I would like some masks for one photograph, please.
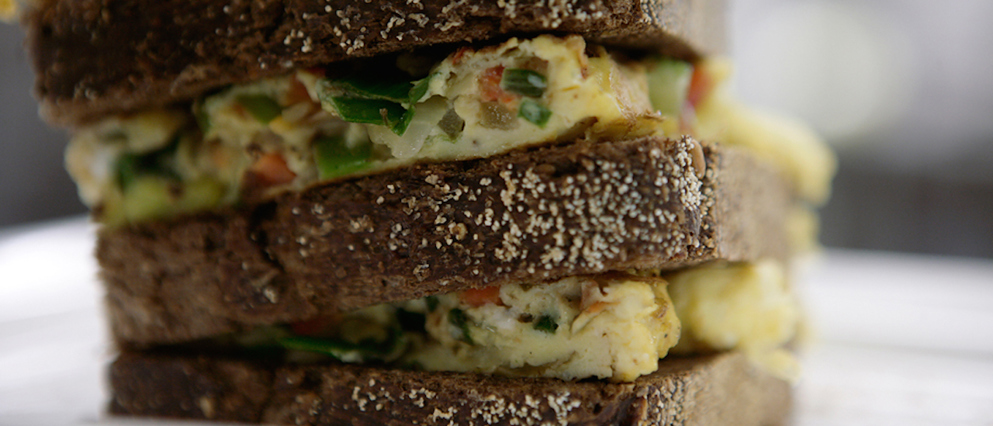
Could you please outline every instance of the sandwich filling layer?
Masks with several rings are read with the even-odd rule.
[[[167,217],[268,197],[281,191],[298,190],[320,183],[401,167],[418,162],[460,160],[485,157],[522,147],[579,139],[621,139],[649,135],[675,137],[689,133],[751,145],[785,139],[784,144],[817,145],[800,131],[775,139],[783,127],[777,123],[729,128],[723,124],[742,114],[740,107],[715,94],[715,87],[725,73],[723,67],[711,64],[693,64],[651,56],[635,59],[588,44],[580,37],[541,36],[526,40],[511,39],[500,44],[477,49],[463,47],[438,60],[431,54],[406,54],[374,61],[301,70],[286,76],[230,87],[196,100],[191,106],[110,118],[77,130],[67,150],[67,167],[78,184],[81,196],[101,221],[113,225]],[[813,199],[827,180],[810,171],[826,168],[795,165],[810,162],[800,155],[768,155],[802,178],[799,189],[809,180]],[[758,152],[781,153],[781,148],[756,148]],[[746,135],[765,131],[760,139]]]
[[[758,364],[782,378],[795,378],[797,370],[794,359],[783,347],[795,337],[799,321],[797,305],[786,283],[784,267],[774,260],[760,262],[701,266],[665,278],[622,273],[573,277],[538,285],[516,284],[474,289],[398,303],[377,305],[338,316],[324,317],[278,327],[265,327],[232,338],[243,347],[275,347],[285,349],[290,362],[321,362],[329,357],[345,362],[386,362],[410,368],[434,371],[466,371],[517,376],[534,376],[573,379],[596,378],[625,382],[656,371],[659,359],[671,353],[687,354],[740,349]]]

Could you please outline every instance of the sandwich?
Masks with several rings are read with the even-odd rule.
[[[730,67],[717,57],[723,50],[723,3],[713,0],[532,2],[268,0],[231,2],[42,0],[23,12],[43,116],[73,131],[65,162],[100,228],[96,250],[110,327],[119,355],[109,368],[111,414],[283,424],[782,424],[789,418],[790,382],[798,373],[792,350],[802,318],[790,285],[789,259],[814,244],[815,208],[826,199],[834,159],[804,126],[740,106],[723,87]]]

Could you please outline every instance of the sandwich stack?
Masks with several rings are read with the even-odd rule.
[[[120,354],[109,368],[111,414],[285,424],[781,424],[788,419],[790,383],[797,371],[791,348],[801,318],[788,282],[789,258],[813,244],[815,208],[827,195],[834,159],[804,127],[742,107],[722,89],[729,70],[722,60],[724,5],[717,0],[584,0],[555,2],[395,0],[380,1],[292,0],[42,0],[23,9],[43,116],[73,131],[65,162],[100,228],[97,250],[112,335]]]

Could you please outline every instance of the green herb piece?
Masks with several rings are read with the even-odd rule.
[[[343,138],[339,137],[322,137],[314,141],[314,155],[320,179],[328,179],[356,172],[370,166],[371,148],[369,144],[365,143],[350,150]]]
[[[386,340],[381,342],[365,341],[358,343],[353,343],[340,339],[324,338],[305,336],[291,336],[277,339],[277,342],[286,349],[297,350],[326,354],[340,360],[353,360],[357,354],[359,358],[373,358],[382,359],[394,353],[401,342],[402,333],[395,329]]]
[[[116,176],[119,187],[126,188],[132,185],[138,176],[142,173],[143,165],[143,160],[142,156],[131,154],[123,154],[118,158],[115,169],[116,171]]]
[[[293,336],[278,339],[278,343],[286,349],[299,350],[303,351],[320,353],[329,355],[339,360],[346,357],[351,353],[364,352],[364,348],[359,345],[337,339],[329,339],[301,336]]]
[[[519,106],[518,116],[540,127],[544,127],[547,123],[552,113],[548,108],[534,101],[526,99]]]
[[[263,124],[267,124],[276,118],[280,116],[282,112],[282,108],[277,101],[268,95],[260,94],[241,94],[236,97],[236,101],[257,120]]]
[[[416,81],[415,81],[409,91],[406,101],[409,105],[417,104],[426,94],[429,88],[431,79],[438,74],[432,74],[424,78]]]
[[[412,105],[410,108],[405,111],[398,121],[392,123],[388,122],[387,124],[396,135],[401,136],[403,135],[411,122],[414,116],[415,109]]]
[[[547,87],[547,79],[541,74],[532,70],[522,69],[505,69],[501,81],[501,86],[504,90],[526,96],[533,97],[541,97]]]
[[[464,311],[456,308],[448,312],[448,319],[450,324],[461,330],[461,340],[472,345],[473,342],[469,328],[468,318]]]
[[[179,138],[177,137],[163,148],[147,153],[140,154],[126,153],[121,155],[115,164],[115,176],[120,187],[125,190],[138,178],[142,176],[154,176],[174,180],[180,180],[173,170],[170,163],[175,155]]]
[[[212,125],[209,114],[207,113],[202,100],[193,103],[193,111],[195,119],[202,133],[205,134],[209,131]]]
[[[550,315],[541,315],[538,319],[532,326],[537,330],[549,333],[555,333],[558,327],[556,320]]]
[[[425,298],[425,302],[429,311],[430,312],[434,312],[438,306],[439,305],[439,301],[437,297],[435,296],[428,296]]]
[[[650,101],[653,107],[667,116],[676,117],[680,116],[686,99],[693,72],[693,65],[686,62],[664,58],[658,61],[648,73],[649,93]]]

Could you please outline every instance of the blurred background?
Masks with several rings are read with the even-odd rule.
[[[731,2],[731,54],[737,65],[734,87],[743,100],[753,105],[794,114],[812,124],[835,148],[841,160],[832,200],[822,211],[822,242],[831,247],[864,248],[993,258],[993,24],[993,2],[986,0],[739,0]],[[62,165],[65,133],[47,128],[39,119],[30,91],[31,73],[21,46],[23,34],[17,26],[0,24],[0,228],[85,212]]]

